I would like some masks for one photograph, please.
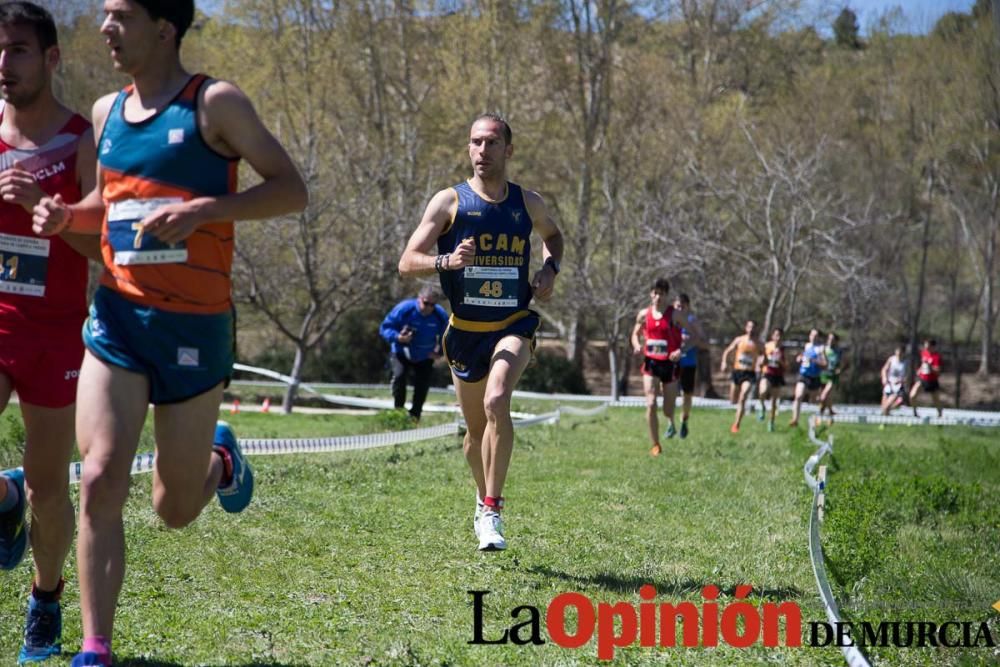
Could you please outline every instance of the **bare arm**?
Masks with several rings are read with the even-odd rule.
[[[449,188],[436,193],[429,202],[418,226],[411,236],[398,263],[398,269],[401,277],[415,277],[431,275],[436,272],[437,257],[432,253],[434,246],[447,225],[451,223],[457,211],[457,195],[454,190]],[[464,267],[467,263],[471,264],[475,249],[474,242],[463,241],[459,248],[442,264],[442,268],[452,270]],[[471,245],[471,256],[466,257],[468,248],[461,247]]]
[[[721,365],[720,367],[722,372],[726,372],[728,358],[729,354],[735,349],[739,342],[740,337],[735,337],[732,341],[728,347],[724,350],[721,356]]]
[[[258,219],[274,217],[303,210],[308,203],[308,191],[302,178],[285,149],[263,124],[246,95],[233,84],[225,81],[212,81],[203,88],[199,124],[206,142],[220,154],[245,160],[263,180],[258,184],[240,192],[219,196],[200,197],[184,202],[162,206],[142,221],[144,231],[151,233],[165,243],[177,243],[187,238],[202,224],[216,221]]]
[[[81,191],[86,193],[79,202],[69,205],[58,195],[52,198],[46,197],[33,209],[33,230],[42,237],[64,232],[71,232],[75,234],[94,235],[100,234],[104,216],[104,204],[102,196],[103,182],[96,156],[96,142],[102,132],[105,122],[118,93],[112,93],[97,100],[92,108],[94,155],[92,162],[93,178],[85,180],[82,176],[84,171],[81,167]],[[91,186],[88,190],[83,186],[89,182]],[[84,152],[83,141],[79,152]]]
[[[533,229],[539,233],[543,242],[543,266],[535,275],[531,282],[534,296],[542,301],[548,300],[553,292],[556,273],[553,267],[546,261],[551,257],[555,262],[560,263],[562,259],[564,247],[564,241],[562,233],[549,215],[543,199],[536,193],[532,191],[524,191],[525,203],[532,221]]]
[[[76,170],[79,190],[85,196],[95,190],[97,180],[96,147],[93,129],[89,129],[81,138],[77,150]],[[99,234],[85,234],[68,231],[64,231],[60,235],[64,242],[81,255],[99,263],[103,261],[101,253]]]
[[[204,117],[200,120],[207,142],[221,154],[244,159],[263,180],[263,182],[236,194],[213,198],[206,202],[204,215],[209,220],[241,220],[269,218],[303,210],[308,203],[308,191],[299,171],[283,146],[264,125],[248,97],[235,85],[226,81],[216,80],[205,85],[202,91]]]
[[[634,326],[630,338],[634,354],[640,354],[643,348],[640,339],[640,335],[642,331],[648,309],[644,309],[640,310],[636,317]]]

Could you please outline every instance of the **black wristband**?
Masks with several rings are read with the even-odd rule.
[[[435,263],[434,267],[437,273],[442,273],[442,263],[444,255],[437,255],[435,259]]]
[[[552,268],[554,274],[558,275],[560,271],[560,267],[558,262],[551,256],[546,258],[542,266],[548,266]]]

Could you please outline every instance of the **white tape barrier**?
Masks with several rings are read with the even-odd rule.
[[[834,451],[832,437],[827,441],[822,441],[816,436],[814,421],[809,419],[809,438],[819,449],[808,459],[804,467],[805,479],[813,495],[809,526],[809,548],[812,567],[826,615],[830,623],[834,625],[842,622],[841,614],[828,579],[826,572],[819,532],[819,499],[824,491],[825,483],[817,480],[813,473],[822,457]],[[842,646],[841,650],[849,667],[871,667],[868,660],[857,646]]]
[[[836,405],[835,421],[842,423],[912,425],[967,425],[985,427],[1000,427],[1000,413],[970,410],[944,409],[944,417],[938,418],[933,408],[918,408],[918,416],[904,415],[882,416],[879,406],[845,405]],[[319,386],[361,390],[388,390],[390,385],[358,384],[303,384],[299,387],[332,403],[378,409],[392,408],[394,404],[384,399],[371,399],[325,394],[319,391]],[[512,395],[516,398],[547,400],[607,403],[614,407],[645,407],[645,397],[639,396],[620,397],[615,401],[609,396],[572,394],[552,394],[515,390]],[[285,384],[292,384],[292,378],[271,370],[235,363],[234,369],[274,378]],[[693,396],[692,406],[701,408],[732,409],[732,404],[726,399],[712,399]],[[428,411],[453,412],[458,410],[456,406],[437,406],[428,403],[424,409]],[[818,413],[818,406],[806,403],[800,408],[803,414]],[[439,393],[454,393],[454,386],[445,389],[435,388]],[[786,410],[792,406],[790,402],[782,401],[778,408]],[[681,404],[682,399],[679,395],[676,403]]]
[[[323,383],[311,382],[310,386],[318,390],[340,390],[391,391],[391,384],[339,383]],[[236,386],[259,387],[287,387],[289,383],[275,380],[268,381],[264,380],[232,380],[231,385]],[[455,394],[453,387],[432,387],[428,389],[429,393]],[[236,363],[233,367],[240,366],[235,370],[243,370],[248,372],[251,367]]]
[[[254,438],[240,439],[240,446],[246,455],[270,455],[308,453],[325,453],[362,450],[435,439],[458,434],[460,427],[458,421],[445,424],[417,429],[361,435],[318,438],[284,439],[260,439]],[[155,459],[153,453],[145,453],[135,456],[131,469],[131,475],[152,472]],[[83,466],[82,462],[75,462],[70,465],[70,484],[78,484],[82,476]]]
[[[313,384],[304,383],[299,385],[301,389],[322,399],[332,404],[344,406],[384,410],[394,409],[395,405],[391,399],[368,398],[321,393]],[[274,386],[284,386],[292,382],[292,378],[267,369],[251,367],[241,364],[234,364],[234,368],[241,371],[257,373],[269,377],[281,378],[281,382]],[[427,412],[459,414],[461,409],[455,405],[445,405],[425,403],[422,410]],[[346,388],[361,389],[375,389],[382,388],[389,389],[389,385],[339,385]],[[515,419],[530,419],[536,416],[529,413],[512,412],[511,416]]]
[[[371,434],[320,438],[272,439],[262,439],[252,438],[240,439],[240,445],[246,455],[273,455],[307,453],[325,453],[363,450],[429,440],[460,434],[463,426],[460,421],[423,428]],[[590,409],[562,407],[553,412],[540,415],[521,413],[514,420],[514,427],[518,429],[543,424],[557,424],[562,414],[585,417],[594,416],[607,410],[607,404]],[[144,453],[136,456],[131,467],[131,475],[153,472],[155,460],[154,453]],[[83,462],[72,462],[69,468],[70,484],[77,484],[82,480]]]

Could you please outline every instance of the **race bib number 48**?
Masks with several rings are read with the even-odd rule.
[[[493,307],[516,307],[518,303],[518,284],[519,272],[517,267],[489,267],[467,266],[464,270],[464,282],[465,290],[463,303],[469,305]]]
[[[127,265],[181,263],[187,261],[188,254],[185,241],[172,245],[165,244],[153,235],[144,233],[141,222],[147,216],[162,206],[183,201],[179,196],[169,198],[135,199],[111,203],[108,215],[108,228],[109,242],[114,251],[114,261],[116,265]]]
[[[39,297],[44,297],[51,240],[32,237],[4,234],[0,234],[0,292]]]

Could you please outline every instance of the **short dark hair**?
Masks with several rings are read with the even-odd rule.
[[[669,293],[670,289],[670,284],[668,279],[664,278],[658,278],[654,283],[650,291],[660,291],[665,294]]]
[[[495,112],[484,112],[476,117],[473,121],[472,125],[482,120],[487,120],[495,122],[503,126],[503,134],[505,142],[508,145],[512,143],[512,131],[508,122],[503,116]]]
[[[21,25],[33,27],[40,47],[43,52],[51,47],[58,45],[57,29],[50,13],[45,9],[30,2],[18,1],[0,3],[0,25]]]
[[[936,347],[937,343],[936,339],[930,338],[928,338],[923,341],[931,347]]]
[[[774,326],[772,330],[772,335],[774,334],[773,333],[777,332],[783,336],[784,331],[782,327],[778,326]]]
[[[154,20],[163,19],[173,24],[176,30],[176,38],[175,43],[178,48],[182,39],[194,21],[194,0],[132,0],[145,9]]]
[[[682,304],[686,305],[690,305],[690,300],[689,296],[685,293],[680,293],[677,298]]]

